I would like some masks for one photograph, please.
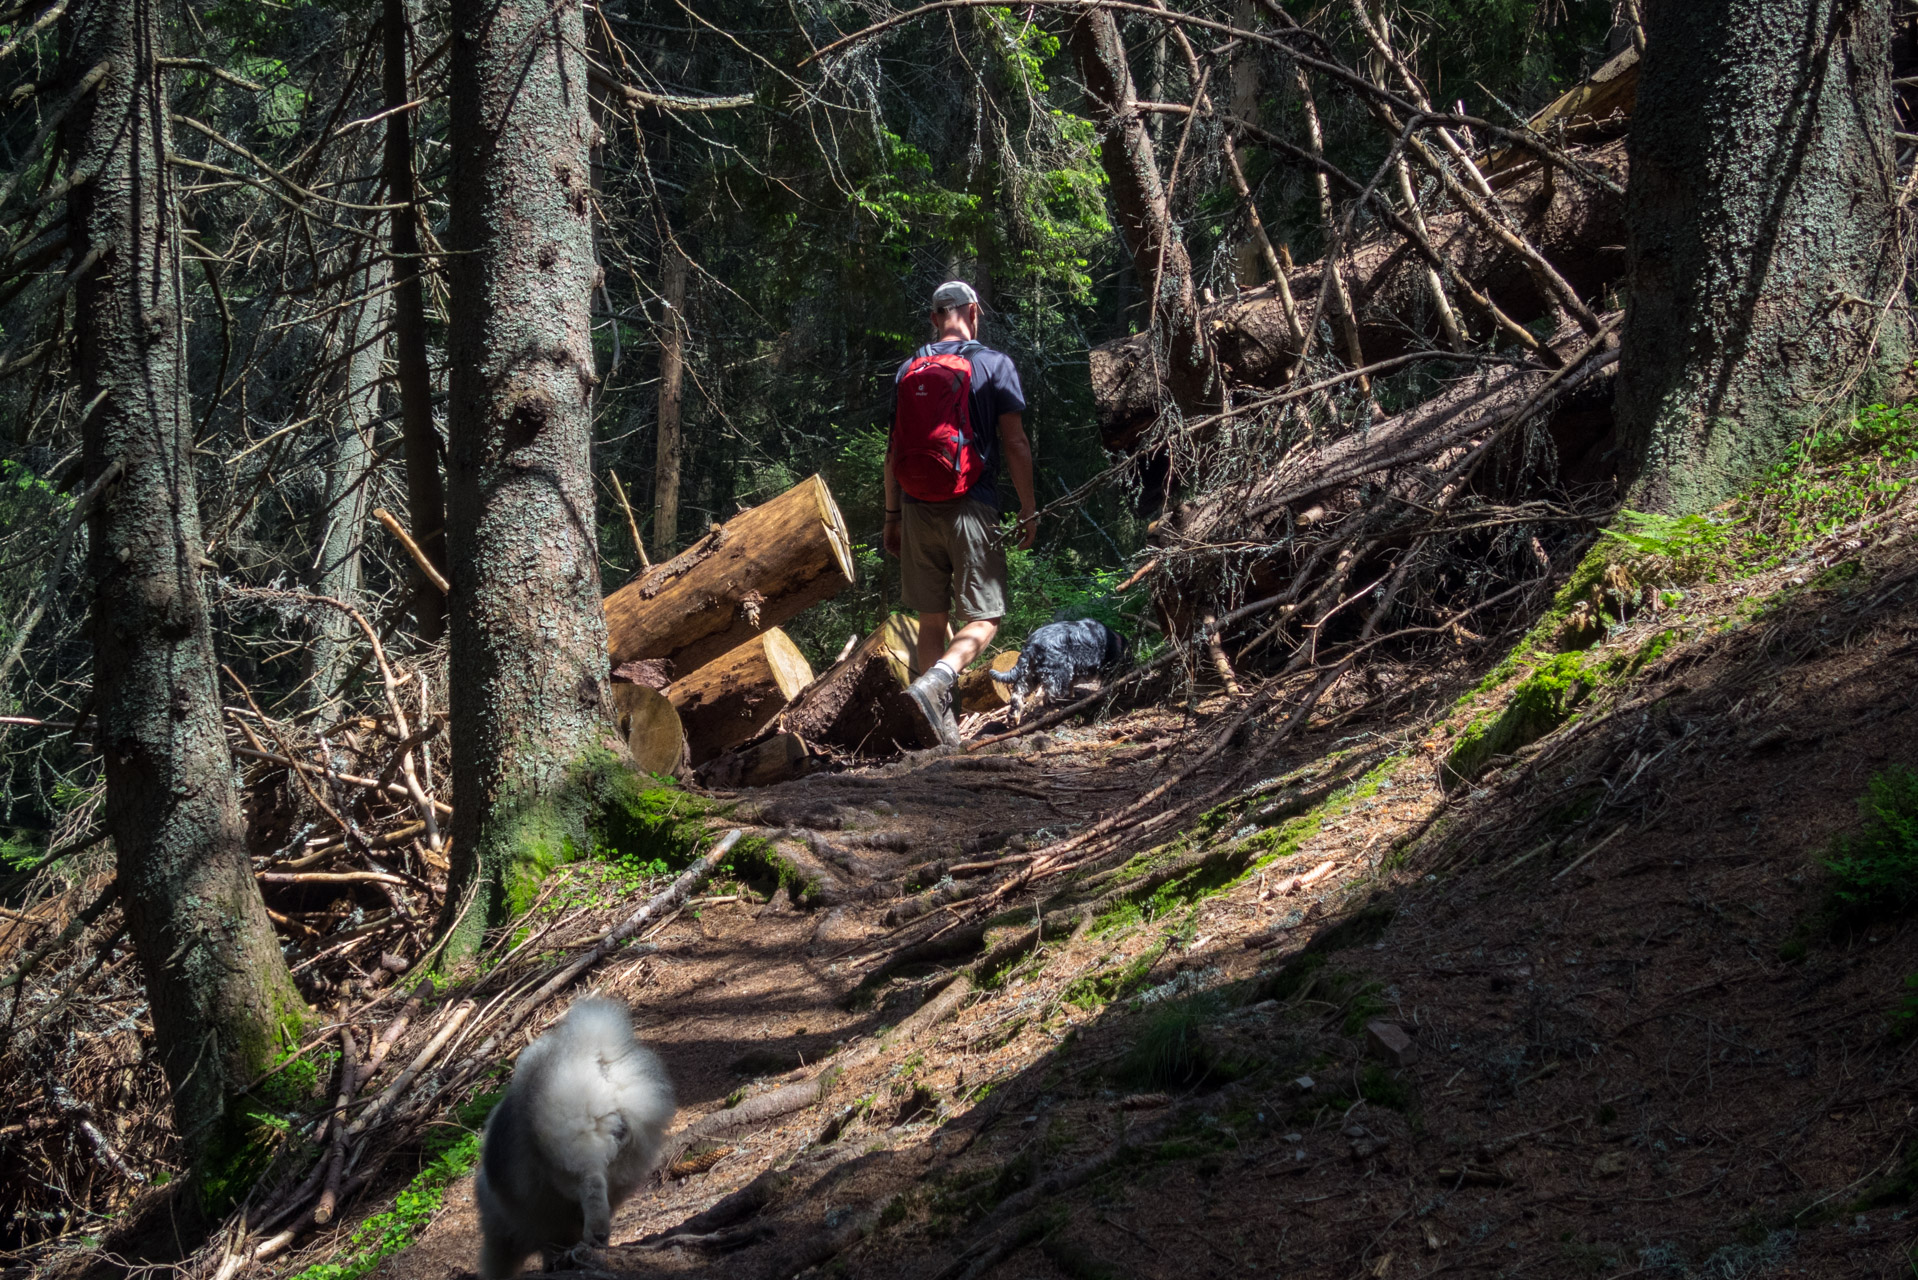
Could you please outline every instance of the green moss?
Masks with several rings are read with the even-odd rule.
[[[252,1092],[229,1099],[224,1114],[207,1128],[194,1166],[195,1188],[203,1209],[215,1218],[229,1211],[288,1148],[295,1121],[320,1106],[334,1077],[339,1059],[337,1048],[325,1047],[297,1057],[290,1048],[282,1051]]]
[[[1500,714],[1473,725],[1462,734],[1444,763],[1443,774],[1448,786],[1464,785],[1481,777],[1495,758],[1511,753],[1548,734],[1566,721],[1600,680],[1597,670],[1588,671],[1585,655],[1576,652],[1558,654],[1540,664],[1513,691]]]
[[[1162,938],[1130,962],[1104,968],[1078,978],[1066,988],[1062,998],[1067,1002],[1084,1009],[1093,1009],[1129,994],[1140,985],[1153,967],[1165,952],[1169,944],[1167,939]]]
[[[535,902],[548,876],[557,865],[585,857],[608,860],[633,882],[684,868],[704,852],[729,807],[688,793],[666,779],[633,771],[609,751],[597,750],[584,754],[567,773],[567,782],[549,793],[496,807],[494,821],[481,836],[478,857],[482,882],[480,908],[468,913],[450,932],[441,965],[453,969],[476,954],[485,931],[522,915]],[[772,879],[793,878],[792,867],[762,839],[747,839],[735,846],[726,874],[739,870],[767,873]]]

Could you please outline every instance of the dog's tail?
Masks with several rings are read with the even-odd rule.
[[[994,682],[1010,684],[1017,682],[1022,679],[1026,672],[1028,661],[1026,654],[1022,652],[1014,666],[1010,670],[1003,672],[994,670],[989,672],[990,677]]]
[[[604,1167],[633,1130],[648,1133],[647,1146],[654,1145],[675,1111],[671,1084],[654,1055],[634,1040],[626,1007],[612,1000],[593,998],[577,1002],[562,1022],[533,1048],[547,1048],[537,1067],[531,1106],[533,1125],[566,1168]]]

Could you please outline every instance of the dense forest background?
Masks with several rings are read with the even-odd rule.
[[[594,62],[638,95],[601,92],[594,196],[604,280],[592,309],[599,377],[594,446],[602,572],[610,588],[638,568],[625,517],[607,482],[620,476],[654,559],[812,472],[825,473],[859,542],[860,584],[790,628],[816,666],[883,616],[897,572],[876,552],[887,384],[893,366],[925,336],[925,298],[942,278],[972,279],[987,307],[986,339],[1014,355],[1026,384],[1042,504],[1054,501],[1106,467],[1090,401],[1087,348],[1142,328],[1151,306],[1114,226],[1081,84],[1049,16],[1015,6],[954,9],[905,26],[819,71],[798,69],[806,54],[879,13],[854,4],[692,7],[631,2],[589,9]],[[387,634],[408,634],[406,556],[364,513],[407,506],[384,255],[380,3],[233,3],[169,11],[190,380],[202,520],[221,584],[336,586],[349,559]],[[74,302],[48,186],[61,161],[55,24],[7,38],[4,151],[7,281],[0,291],[6,433],[0,612],[9,713],[61,721],[83,713],[92,653],[81,637],[87,600],[72,571],[85,536],[72,528],[82,418],[64,346]],[[1612,0],[1436,0],[1397,19],[1435,95],[1500,119],[1519,120],[1623,46]],[[1064,608],[1093,609],[1134,557],[1151,514],[1136,482],[1102,487],[1046,523],[1034,552],[1015,555],[1011,640]],[[1202,290],[1223,298],[1264,278],[1208,124],[1157,114],[1149,125],[1160,147],[1184,156],[1176,209]],[[97,762],[40,734],[1,730],[10,856],[30,864],[57,830],[79,833],[98,790]],[[221,657],[277,712],[333,703],[343,690],[314,690],[310,632],[331,622],[215,594]],[[408,13],[409,97],[421,195],[419,233],[429,255],[446,235],[447,38],[443,13],[430,4]],[[1300,262],[1318,257],[1324,234],[1309,174],[1246,147],[1245,170],[1272,238]],[[1305,136],[1301,98],[1280,57],[1263,48],[1232,60],[1234,105],[1289,136]],[[662,347],[683,351],[677,528],[655,521]],[[1132,15],[1122,22],[1142,97],[1184,101],[1195,86],[1163,25]],[[1326,155],[1353,173],[1375,166],[1386,144],[1354,98],[1320,95]],[[438,431],[444,433],[445,286],[429,271],[424,318]],[[1369,50],[1335,5],[1325,26],[1356,59]],[[375,389],[353,374],[383,356]],[[1225,17],[1258,21],[1250,2]]]
[[[471,1162],[512,1057],[593,974],[650,1008],[706,1138],[816,1107],[840,1072],[885,1072],[901,1110],[852,1107],[804,1142],[958,1118],[991,1088],[964,1072],[1031,1032],[997,1077],[1029,1099],[1080,1030],[1123,1039],[1150,979],[1178,1052],[1130,1078],[1151,1111],[1231,1080],[1261,1090],[1257,1127],[1327,1129],[1368,1160],[1380,1135],[1328,1125],[1410,1081],[1410,1038],[1374,1034],[1381,983],[1324,966],[1330,949],[1386,945],[1390,892],[1449,893],[1488,855],[1556,886],[1617,836],[1735,799],[1656,790],[1707,761],[1792,741],[1743,691],[1773,656],[1809,663],[1865,633],[1782,640],[1710,689],[1712,729],[1631,698],[1716,653],[1718,642],[1868,570],[1884,637],[1907,575],[1882,557],[1918,460],[1909,397],[1918,18],[1904,0],[1089,0],[737,3],[733,0],[0,0],[0,1002],[0,1071],[49,1084],[0,1108],[0,1250],[52,1259],[126,1209],[207,1229],[154,1247],[227,1280],[390,1191],[435,1179],[415,1218],[328,1275],[361,1275],[415,1236]],[[1090,688],[1034,717],[976,666],[958,687],[960,745],[903,695],[916,640],[881,540],[891,372],[929,334],[928,296],[945,279],[969,280],[1025,384],[1041,520],[1036,546],[1012,550],[1004,651],[1050,620],[1089,615],[1121,628]],[[897,1189],[793,1251],[753,1224],[699,1246],[768,1248],[783,1278],[907,1219],[939,1249],[945,1209]],[[1049,1120],[1034,1135],[956,1218],[983,1228],[1037,1194]],[[1262,1067],[1207,1038],[1255,997],[1273,1020],[1318,1021]],[[908,1087],[913,1037],[966,1010],[999,1026],[938,1063],[944,1097]],[[674,1005],[765,938],[755,1000],[732,993],[716,1030]],[[1596,1024],[1518,1051],[1528,1087],[1608,1036]],[[1297,1082],[1334,1059],[1352,1064],[1350,1098]],[[1466,952],[1433,909],[1417,954]],[[1002,1240],[1006,1258],[1061,1225],[1034,1216]],[[1868,783],[1890,813],[1918,786],[1890,772]],[[1873,876],[1908,887],[1911,841]],[[1779,907],[1776,932],[1813,929],[1811,908]]]

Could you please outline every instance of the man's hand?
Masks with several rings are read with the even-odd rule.
[[[1036,541],[1038,515],[1035,508],[1029,506],[1022,508],[1018,518],[1018,546],[1022,549],[1030,549]]]
[[[902,526],[900,516],[887,515],[882,536],[882,546],[885,553],[895,558],[900,558],[902,545]]]

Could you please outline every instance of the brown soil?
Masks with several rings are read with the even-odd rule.
[[[955,757],[810,778],[745,797],[765,824],[814,830],[853,898],[828,910],[736,900],[677,918],[645,960],[603,970],[602,989],[625,996],[680,1087],[681,1123],[808,1075],[823,1057],[849,1064],[820,1104],[731,1137],[616,1215],[614,1247],[590,1264],[601,1275],[941,1277],[1579,1275],[1907,1275],[1912,1269],[1913,1044],[1887,1031],[1918,954],[1906,923],[1838,931],[1818,922],[1828,894],[1819,856],[1876,770],[1918,758],[1918,562],[1895,523],[1880,537],[1638,619],[1599,652],[1630,653],[1666,626],[1681,637],[1653,666],[1469,791],[1446,798],[1433,781],[1447,736],[1502,693],[1389,722],[1349,723],[1299,739],[1286,768],[1342,751],[1400,752],[1377,790],[1333,805],[1296,852],[1219,894],[1120,929],[1061,931],[939,1026],[885,1034],[978,953],[897,971],[862,1006],[854,988],[901,947],[958,929],[974,907],[962,901],[899,927],[884,922],[908,869],[933,858],[991,857],[1016,832],[1037,843],[1114,810],[1204,747],[1221,698],[1186,720],[1159,710]],[[460,1185],[422,1238],[376,1274],[430,1280],[470,1273],[478,1246],[469,1187]],[[634,1243],[687,1222],[769,1171],[770,1202],[677,1248]],[[1135,988],[1161,1000],[1071,1003],[1072,985],[1165,945]],[[1369,1048],[1364,1022],[1376,1016],[1410,1034],[1410,1060],[1399,1066]],[[1202,1056],[1154,1073],[1139,1046],[1176,1047],[1181,1029]],[[1301,893],[1276,892],[1284,878],[1331,860],[1333,872]],[[1863,570],[1827,588],[1806,580],[1834,562]],[[879,831],[903,834],[906,851],[858,844]],[[280,1270],[326,1257],[321,1237]],[[1240,816],[1209,839],[1238,839]]]

